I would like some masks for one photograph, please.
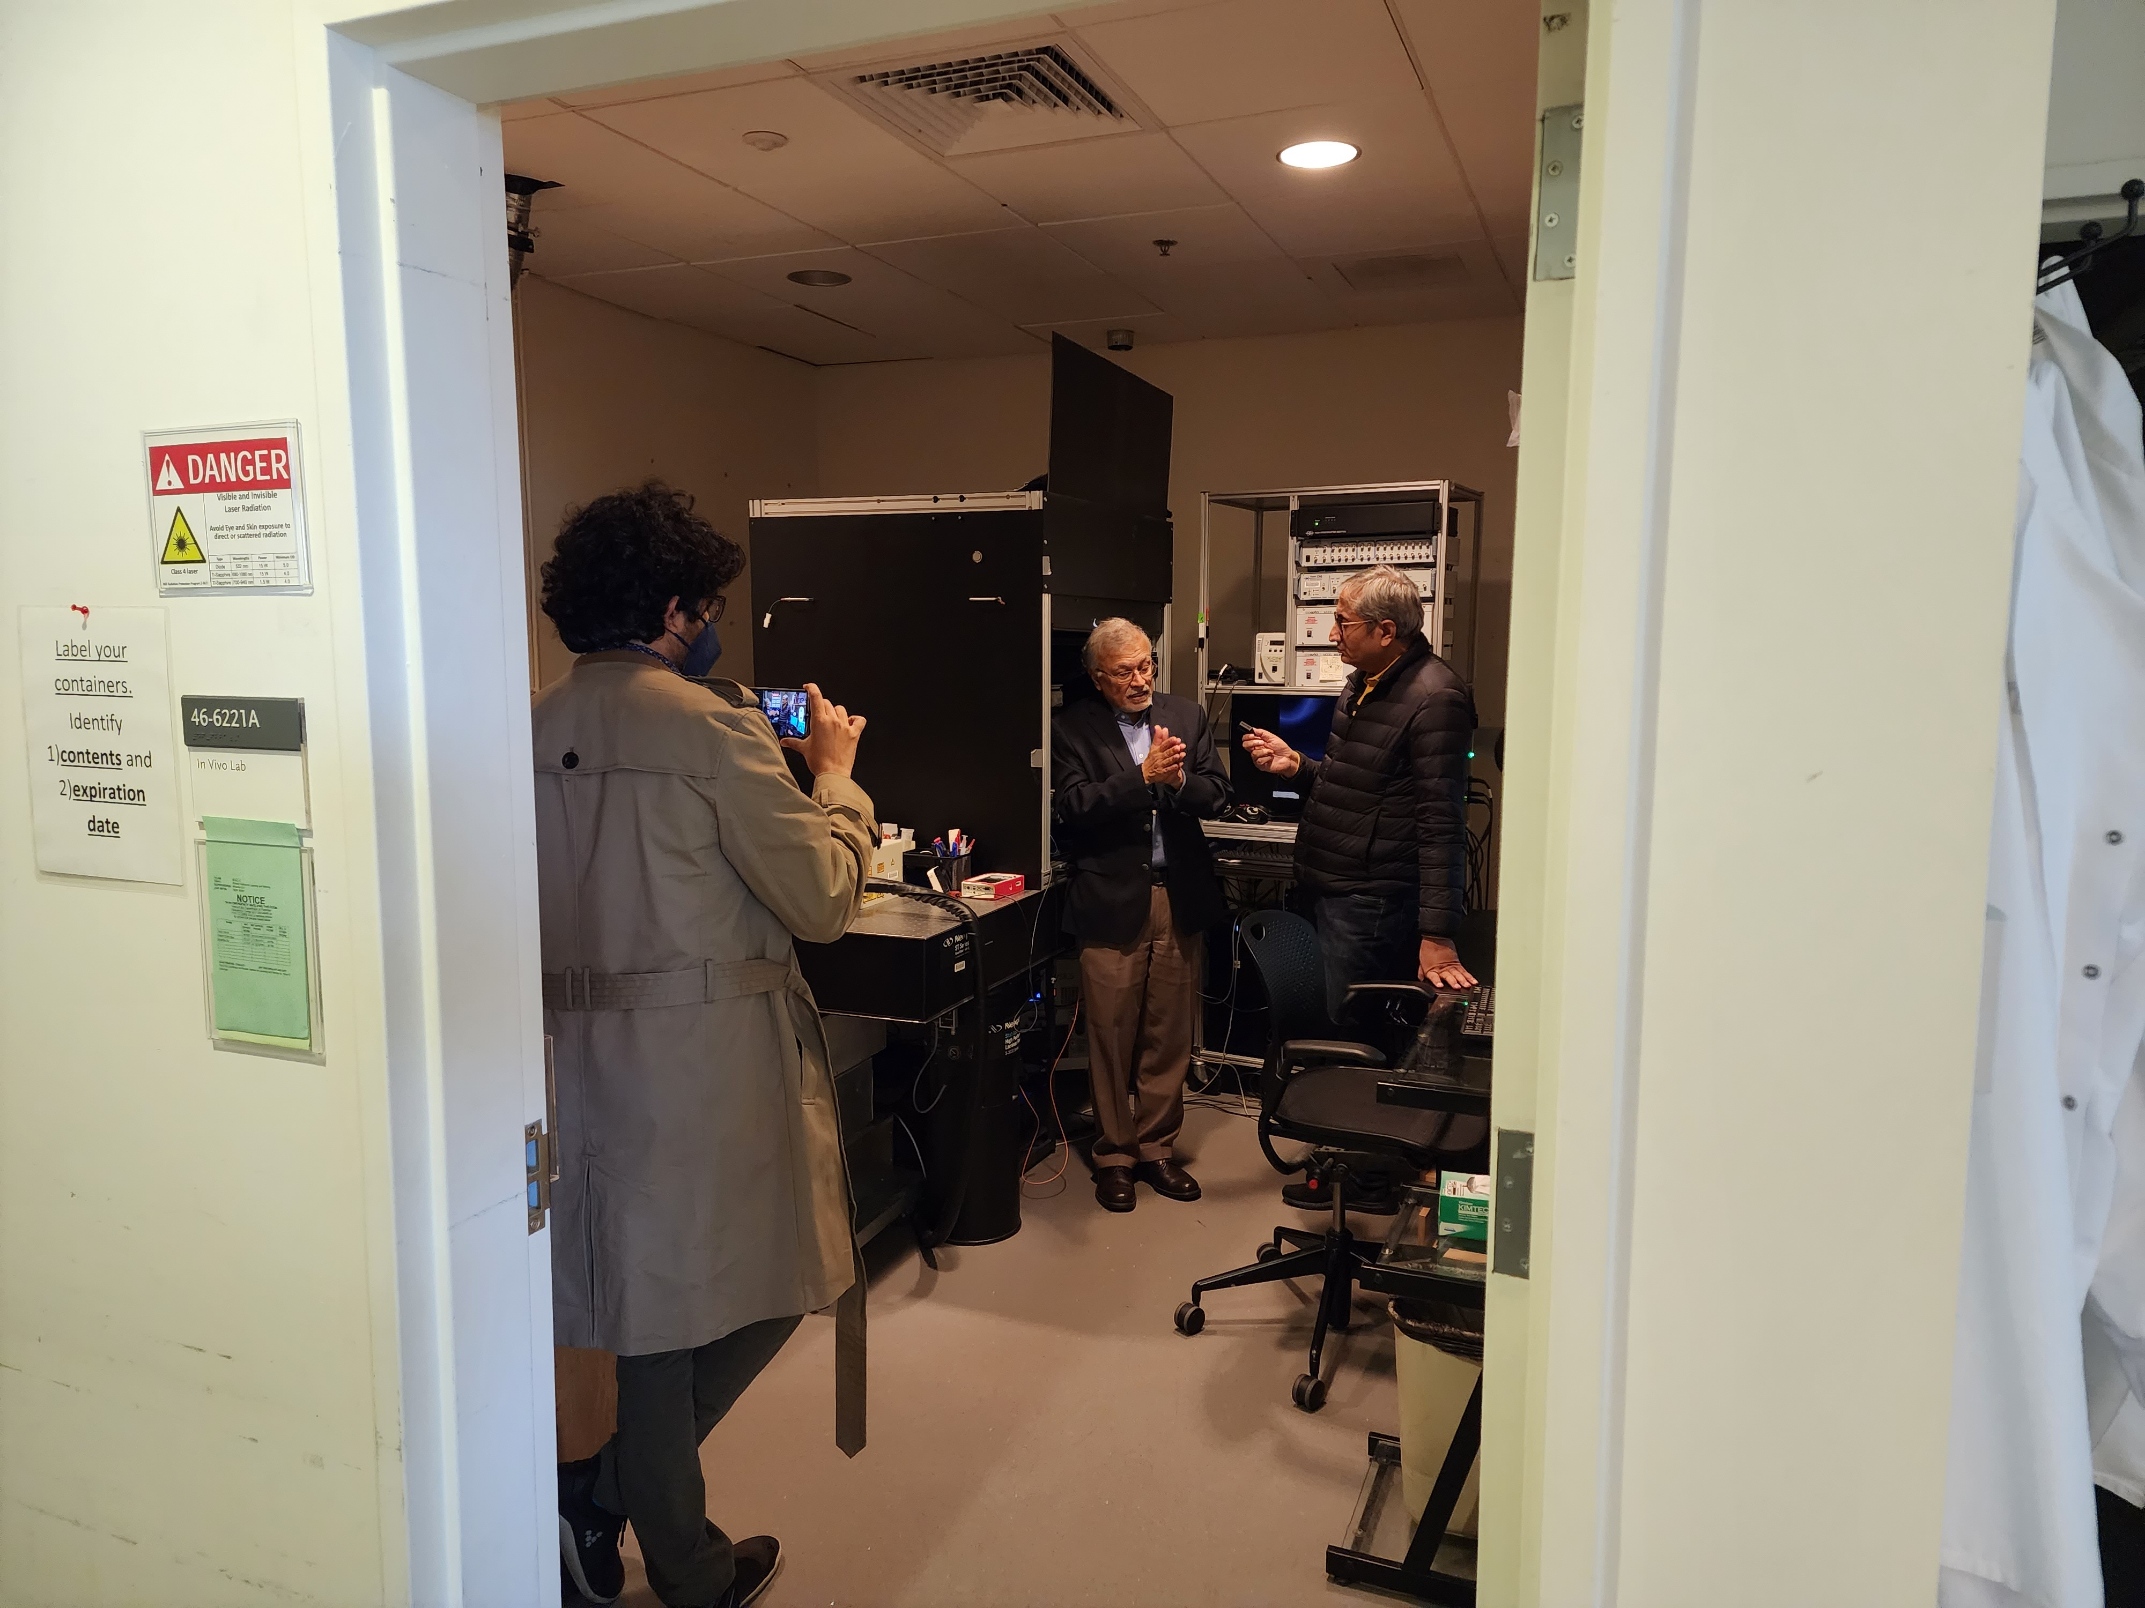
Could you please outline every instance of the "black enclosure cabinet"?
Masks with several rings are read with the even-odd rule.
[[[1055,343],[1049,489],[993,493],[753,501],[751,508],[753,661],[761,685],[795,687],[809,681],[868,721],[855,770],[883,820],[915,827],[920,846],[954,826],[977,841],[972,871],[1016,871],[1042,886],[1049,861],[1050,711],[1065,689],[1068,644],[1103,617],[1122,613],[1164,639],[1172,584],[1172,532],[1166,501],[1171,405],[1168,395],[1060,336]]]

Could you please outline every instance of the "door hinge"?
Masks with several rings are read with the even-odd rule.
[[[524,1129],[525,1171],[527,1195],[528,1233],[532,1235],[544,1228],[552,1200],[552,1187],[561,1177],[556,1137],[557,1123],[556,1075],[553,1038],[547,1034],[544,1038],[544,1075],[546,1119],[526,1124]]]
[[[1499,1129],[1497,1133],[1495,1189],[1493,1203],[1492,1272],[1522,1278],[1530,1278],[1531,1207],[1534,1135],[1523,1131]]]
[[[1541,115],[1536,217],[1536,253],[1533,276],[1536,281],[1569,280],[1576,276],[1576,228],[1584,106],[1575,104],[1550,109]]]

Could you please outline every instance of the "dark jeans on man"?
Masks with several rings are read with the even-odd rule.
[[[714,1608],[729,1590],[735,1573],[732,1541],[708,1519],[699,1445],[799,1326],[801,1315],[756,1322],[697,1348],[617,1357],[618,1419],[616,1434],[602,1447],[593,1498],[603,1509],[626,1516],[634,1528],[652,1590],[668,1608]]]
[[[1315,923],[1323,956],[1328,1010],[1339,1027],[1360,1026],[1369,1018],[1364,1010],[1344,1013],[1342,1003],[1350,984],[1374,981],[1405,981],[1415,979],[1418,970],[1420,938],[1418,904],[1413,895],[1350,895],[1318,898],[1315,905]]]

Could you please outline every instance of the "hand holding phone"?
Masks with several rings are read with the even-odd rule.
[[[803,735],[783,735],[782,746],[800,753],[814,776],[833,774],[850,776],[859,740],[867,718],[849,715],[844,707],[825,699],[816,684],[807,682],[802,690],[806,698],[808,728]]]

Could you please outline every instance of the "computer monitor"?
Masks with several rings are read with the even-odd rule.
[[[1275,820],[1294,821],[1302,815],[1303,789],[1297,778],[1276,777],[1260,770],[1240,746],[1242,724],[1250,725],[1274,732],[1298,751],[1312,758],[1323,758],[1337,700],[1333,695],[1313,696],[1275,692],[1236,691],[1231,694],[1228,741],[1233,803],[1263,806]]]

